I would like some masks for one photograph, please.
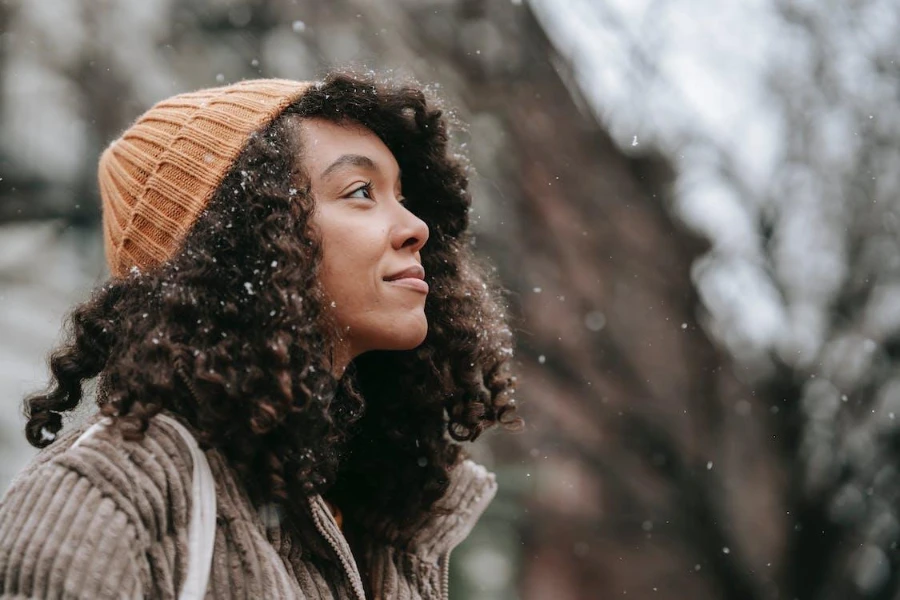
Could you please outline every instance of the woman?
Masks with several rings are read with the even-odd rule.
[[[16,478],[0,505],[0,597],[173,598],[197,594],[215,598],[446,598],[449,551],[464,539],[497,490],[493,475],[464,457],[459,442],[471,441],[493,424],[518,425],[512,396],[511,335],[501,303],[469,250],[467,180],[462,162],[448,148],[447,123],[419,90],[337,74],[317,84],[261,79],[177,96],[156,104],[102,154],[99,172],[106,254],[113,277],[71,315],[70,341],[51,356],[51,390],[26,400],[27,439],[44,451]],[[99,412],[84,425],[59,434],[63,415],[80,405],[84,384],[95,377]]]

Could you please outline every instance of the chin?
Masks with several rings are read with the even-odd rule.
[[[358,323],[355,327],[351,326],[348,331],[357,331],[356,346],[365,348],[365,351],[376,350],[399,351],[415,349],[423,343],[427,336],[428,330],[427,319],[423,311],[398,313],[390,315],[381,315],[377,318],[371,318],[363,323]]]
[[[411,350],[416,348],[424,342],[427,336],[428,328],[427,320],[423,313],[420,317],[403,324],[386,333],[390,338],[385,340],[392,350]]]
[[[420,331],[410,335],[404,335],[401,339],[397,340],[397,350],[411,350],[416,348],[424,342],[427,336],[427,326]]]

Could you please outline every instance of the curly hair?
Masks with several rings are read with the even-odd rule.
[[[69,314],[66,342],[50,356],[51,380],[48,391],[25,399],[27,439],[38,448],[49,444],[62,427],[62,414],[81,403],[84,383],[96,377],[99,412],[114,419],[127,439],[141,439],[152,416],[165,409],[178,414],[193,426],[202,447],[219,449],[241,478],[254,502],[283,502],[319,492],[349,506],[365,499],[366,508],[400,521],[417,518],[447,491],[449,472],[461,458],[461,441],[473,441],[486,429],[498,424],[514,429],[522,423],[515,413],[511,334],[501,296],[473,255],[467,227],[471,202],[465,162],[449,148],[447,117],[419,88],[337,72],[309,90],[270,125],[254,133],[173,258],[153,269],[109,280]],[[413,351],[372,351],[356,358],[338,380],[329,369],[337,331],[317,276],[323,252],[310,218],[314,208],[297,120],[312,117],[362,124],[381,138],[399,163],[408,208],[428,224],[431,237],[421,253],[430,288],[425,307],[429,327],[426,340]]]

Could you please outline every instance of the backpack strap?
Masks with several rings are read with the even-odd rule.
[[[193,435],[180,423],[170,416],[160,413],[155,417],[172,426],[184,440],[190,450],[193,463],[192,486],[192,505],[188,533],[188,549],[186,578],[179,595],[179,600],[201,600],[205,597],[210,573],[215,539],[216,521],[216,506],[215,483],[206,455],[199,447]],[[112,420],[106,417],[89,427],[75,442],[72,447],[76,447],[99,430],[112,424]]]

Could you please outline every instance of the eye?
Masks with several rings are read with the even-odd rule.
[[[372,182],[368,180],[365,184],[357,188],[351,192],[345,197],[352,198],[357,198],[372,199]]]

